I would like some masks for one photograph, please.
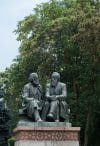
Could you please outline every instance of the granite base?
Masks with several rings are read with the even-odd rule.
[[[17,128],[14,129],[14,135],[16,142],[15,141],[15,146],[79,146],[79,137],[80,127],[72,127],[68,125],[71,125],[67,123],[63,123],[57,122],[59,123],[51,122],[41,122],[37,123],[33,123],[29,124],[28,122],[28,125],[24,123],[22,127],[22,123],[18,124]]]

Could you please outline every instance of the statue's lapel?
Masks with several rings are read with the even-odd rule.
[[[36,88],[34,88],[31,84],[30,86],[30,95],[31,97],[35,97],[36,93]]]
[[[58,83],[55,89],[55,91],[56,95],[61,94],[61,88],[60,83]]]

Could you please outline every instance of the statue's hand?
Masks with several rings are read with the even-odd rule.
[[[56,96],[56,100],[59,100],[59,96],[57,94]]]
[[[54,101],[57,100],[56,96],[52,96],[48,97],[49,102],[50,101]]]
[[[54,95],[52,98],[52,101],[56,101],[57,99],[56,95],[55,97]]]
[[[30,102],[34,100],[34,98],[27,97],[28,98],[25,98],[26,103],[27,102]]]

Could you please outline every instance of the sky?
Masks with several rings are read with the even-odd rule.
[[[16,28],[18,21],[22,20],[24,17],[32,13],[33,8],[38,4],[49,1],[50,0],[8,0],[2,0],[0,3],[0,72],[4,71],[6,68],[7,67],[11,67],[9,66],[13,63],[13,59],[18,55],[18,49],[20,44],[21,43],[16,40],[17,36],[13,32]]]

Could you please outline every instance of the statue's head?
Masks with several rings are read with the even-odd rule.
[[[30,81],[33,85],[37,86],[39,83],[39,81],[37,73],[31,73],[29,76],[29,83]]]
[[[60,79],[60,74],[57,72],[53,72],[52,75],[51,80],[51,84],[52,86],[56,86]]]

